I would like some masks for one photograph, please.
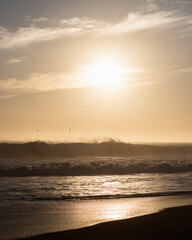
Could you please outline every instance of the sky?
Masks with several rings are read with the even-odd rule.
[[[135,142],[192,142],[192,56],[191,52],[192,32],[192,0],[186,0],[56,0],[0,0],[0,141],[39,141],[76,142],[101,141],[112,138],[118,141]]]

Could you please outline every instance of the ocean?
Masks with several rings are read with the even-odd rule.
[[[72,229],[92,225],[101,222],[127,218],[143,215],[158,211],[164,208],[178,206],[187,205],[192,203],[192,145],[170,145],[162,146],[140,145],[133,145],[113,142],[106,145],[94,144],[94,146],[90,144],[70,145],[37,143],[23,144],[0,144],[0,217],[0,239],[4,240],[20,238],[45,233]],[[89,151],[85,148],[89,146]],[[64,147],[65,151],[61,151]]]

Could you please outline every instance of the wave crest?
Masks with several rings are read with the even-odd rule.
[[[68,162],[50,163],[46,164],[46,163],[34,165],[27,165],[5,166],[0,166],[0,176],[13,176],[11,177],[18,176],[80,176],[103,175],[124,175],[138,173],[175,173],[188,172],[192,171],[192,163],[185,161],[171,161],[167,162],[163,161],[149,161],[147,164],[147,161],[140,162],[136,161],[130,162],[131,161],[125,162],[127,161],[117,163],[109,162],[104,160],[96,162],[92,161],[90,163],[84,162],[86,163],[72,163]]]

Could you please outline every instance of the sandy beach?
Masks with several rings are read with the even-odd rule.
[[[141,239],[166,240],[164,239],[175,240],[192,240],[192,205],[186,206],[166,209],[157,213],[152,214],[133,218],[132,219],[113,221],[99,224],[89,227],[67,231],[51,233],[22,239],[25,240],[52,240],[50,239],[59,240],[73,240],[80,239],[78,240],[99,239],[111,239],[109,240],[118,239],[133,239],[131,240]]]

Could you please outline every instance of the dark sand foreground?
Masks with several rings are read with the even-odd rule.
[[[105,239],[114,240],[112,239],[119,240],[123,239],[132,240],[140,239],[143,240],[182,240],[192,240],[192,205],[188,206],[167,209],[162,211],[158,213],[137,217],[131,219],[108,222],[99,224],[89,227],[82,228],[80,229],[60,232],[52,233],[26,238],[24,240],[96,240]]]

